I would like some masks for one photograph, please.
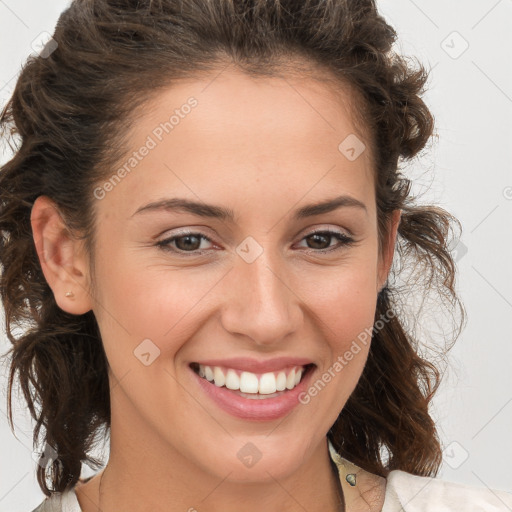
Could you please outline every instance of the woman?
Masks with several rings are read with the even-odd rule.
[[[12,352],[9,397],[16,374],[36,423],[35,441],[43,426],[45,447],[37,478],[47,498],[36,510],[112,511],[117,510],[291,510],[397,511],[402,510],[507,510],[512,504],[509,494],[436,480],[442,450],[427,407],[439,384],[440,370],[420,356],[400,305],[399,281],[406,264],[452,308],[462,309],[454,288],[455,265],[447,247],[450,229],[457,220],[439,207],[414,205],[409,182],[398,170],[399,162],[416,156],[432,134],[434,120],[420,96],[428,74],[390,51],[396,33],[377,12],[373,0],[304,2],[205,0],[75,0],[62,15],[47,49],[26,65],[0,121],[5,131],[14,129],[21,141],[14,156],[0,171],[1,288]],[[91,479],[80,479],[81,462],[102,466],[89,455],[103,426],[110,432],[109,464]],[[13,331],[22,320],[32,326],[21,334]]]

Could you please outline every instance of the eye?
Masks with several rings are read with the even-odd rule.
[[[209,238],[200,233],[196,233],[188,232],[189,233],[184,233],[168,238],[157,243],[156,245],[164,250],[177,253],[191,253],[191,255],[203,253],[200,249],[202,239],[208,242],[212,242]],[[175,243],[175,247],[171,246]]]
[[[201,255],[209,249],[201,246],[201,241],[212,243],[211,239],[201,233],[195,232],[185,232],[160,241],[155,245],[163,250],[176,253],[185,256]],[[347,235],[341,232],[325,229],[323,230],[316,230],[304,237],[301,241],[306,241],[308,249],[313,252],[321,253],[339,250],[356,242]],[[333,239],[338,241],[338,245],[330,246]]]
[[[308,249],[314,249],[314,252],[327,252],[339,250],[354,243],[354,239],[341,232],[330,230],[315,230],[315,231],[306,236],[302,240],[310,241],[314,247],[308,246]],[[333,240],[333,238],[339,243],[331,248],[330,244]]]

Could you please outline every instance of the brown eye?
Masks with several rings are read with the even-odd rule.
[[[308,242],[307,248],[315,250],[315,252],[327,252],[333,250],[341,249],[343,246],[347,246],[353,243],[355,241],[343,233],[335,231],[325,230],[321,231],[316,231],[302,239]],[[333,239],[338,240],[338,246],[330,246]]]
[[[209,238],[200,233],[184,233],[166,239],[159,242],[156,245],[166,251],[178,253],[182,253],[201,254],[201,250],[200,247],[203,240],[211,242]]]
[[[316,249],[325,249],[329,247],[330,243],[329,242],[333,239],[332,235],[315,233],[315,234],[307,236],[307,240],[308,238],[310,243],[309,247]],[[324,244],[327,242],[327,245]]]
[[[175,238],[176,246],[178,249],[187,251],[190,250],[196,250],[199,248],[201,241],[200,237],[193,235],[186,235],[179,237]]]

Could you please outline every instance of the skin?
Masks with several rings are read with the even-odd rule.
[[[203,394],[188,366],[192,361],[240,356],[267,359],[282,356],[307,357],[316,364],[314,383],[366,328],[372,329],[378,291],[385,283],[391,265],[400,212],[396,211],[389,224],[389,233],[379,253],[373,171],[368,148],[352,162],[337,147],[351,133],[363,141],[346,107],[352,99],[347,91],[336,95],[327,86],[308,78],[253,78],[231,69],[203,80],[175,84],[152,99],[128,136],[130,153],[141,147],[157,125],[194,95],[199,104],[119,183],[95,204],[97,219],[94,275],[89,274],[89,254],[65,229],[54,203],[44,196],[38,198],[32,210],[32,226],[42,269],[61,309],[80,315],[92,309],[97,319],[110,368],[112,418],[110,458],[102,482],[101,510],[232,511],[336,511],[337,491],[329,460],[326,435],[357,383],[365,364],[369,346],[363,347],[315,398],[278,420],[258,422],[238,419],[223,411]],[[178,212],[162,211],[133,214],[139,207],[166,197],[182,197],[231,208],[237,214],[235,223]],[[291,217],[296,208],[346,194],[363,202],[367,209],[348,207],[297,221]],[[210,238],[189,243],[206,254],[186,257],[186,239],[170,244],[180,255],[154,245],[186,228]],[[83,511],[98,511],[98,475],[75,489]],[[261,255],[250,264],[238,255],[236,247],[249,235],[264,249]],[[162,352],[148,367],[133,354],[142,340],[149,338]],[[331,229],[354,238],[354,245],[342,246],[334,236],[315,241],[310,235],[314,229]],[[253,467],[245,467],[236,454],[249,441],[263,454]],[[339,246],[338,250],[322,253],[320,249]]]

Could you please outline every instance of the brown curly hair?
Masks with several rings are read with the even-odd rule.
[[[110,429],[110,404],[107,361],[94,314],[70,315],[59,308],[43,275],[34,244],[30,220],[32,204],[42,194],[54,200],[71,232],[83,239],[90,254],[94,254],[94,186],[110,174],[114,164],[122,158],[127,130],[143,103],[176,80],[218,70],[228,62],[255,76],[274,76],[280,72],[303,72],[289,63],[304,63],[341,89],[349,86],[354,94],[353,114],[369,133],[374,165],[380,243],[386,234],[387,222],[394,210],[402,209],[392,272],[378,297],[375,320],[392,311],[396,314],[380,329],[375,328],[367,362],[359,382],[328,434],[339,454],[370,472],[384,476],[393,468],[424,476],[435,476],[442,460],[440,443],[428,406],[442,378],[439,366],[421,355],[418,339],[406,326],[405,293],[416,283],[421,294],[435,291],[449,310],[465,312],[455,290],[455,264],[449,249],[450,235],[460,223],[441,207],[420,205],[411,193],[411,182],[402,174],[399,163],[417,156],[432,135],[434,119],[421,97],[428,77],[427,70],[392,51],[396,32],[378,12],[373,0],[75,0],[60,16],[53,37],[58,47],[48,55],[30,56],[22,69],[13,94],[0,115],[0,130],[15,154],[0,170],[0,291],[6,315],[6,331],[11,343],[8,406],[10,424],[13,431],[11,400],[16,373],[35,425],[33,441],[37,445],[44,426],[43,440],[59,454],[47,467],[37,468],[38,483],[46,496],[76,485],[83,462],[99,468],[100,462],[89,456],[101,428]],[[411,270],[412,282],[398,283],[406,269]]]

